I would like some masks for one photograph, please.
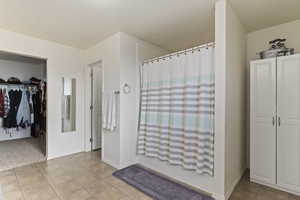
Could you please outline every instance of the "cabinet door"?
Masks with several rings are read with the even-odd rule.
[[[278,58],[277,68],[278,72],[278,87],[277,111],[278,118],[277,141],[277,184],[284,188],[295,191],[300,192],[300,58],[299,54],[294,56],[284,57]]]
[[[250,139],[250,174],[251,178],[265,183],[272,184],[276,184],[276,122],[275,118],[276,114],[276,59],[268,59],[264,60],[251,62],[251,110]]]

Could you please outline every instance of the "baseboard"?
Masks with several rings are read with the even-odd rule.
[[[102,161],[107,164],[111,166],[116,169],[120,169],[120,165],[116,162],[112,160],[106,158],[102,158]]]
[[[246,167],[240,174],[236,180],[232,182],[232,184],[229,189],[230,190],[226,191],[225,196],[225,200],[228,200],[233,192],[237,185],[240,181],[247,169]]]
[[[300,193],[290,190],[283,188],[277,185],[265,183],[265,182],[257,180],[257,179],[250,178],[250,181],[258,184],[268,186],[268,187],[276,189],[282,191],[292,194],[299,196],[300,196]]]
[[[119,167],[121,168],[119,169],[122,169],[132,165],[137,164],[137,162],[135,161],[129,161],[131,162],[121,163]]]
[[[215,200],[226,200],[226,197],[223,195],[214,193],[212,196],[214,199]]]
[[[4,139],[0,139],[0,142],[10,141],[17,140],[28,139],[33,137],[31,136],[24,136],[20,137],[11,137]]]
[[[57,155],[49,155],[49,154],[46,156],[48,161],[49,160],[50,160],[63,157],[68,156],[79,153],[82,153],[84,151],[76,151],[74,152],[68,152],[63,154]]]

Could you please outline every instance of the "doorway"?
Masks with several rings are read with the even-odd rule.
[[[102,100],[103,82],[103,78],[102,63],[103,62],[99,61],[97,62],[89,65],[90,79],[90,119],[91,117],[90,124],[90,128],[91,136],[90,141],[91,147],[91,151],[101,151],[102,145]]]
[[[0,170],[6,170],[46,160],[47,154],[47,68],[47,60],[39,58],[0,51],[0,69],[1,73],[0,80],[0,105],[1,109],[0,116]]]

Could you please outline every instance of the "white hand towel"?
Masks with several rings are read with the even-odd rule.
[[[116,119],[116,109],[117,105],[116,96],[115,94],[104,94],[103,97],[103,129],[110,130],[108,131],[113,131],[115,130],[117,126]]]
[[[105,93],[103,93],[102,102],[103,100],[102,105],[102,127],[103,129],[107,129],[108,125],[108,118],[109,102],[109,95]]]

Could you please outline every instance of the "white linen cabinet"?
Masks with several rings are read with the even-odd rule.
[[[251,181],[266,185],[294,193],[300,194],[300,55],[289,56],[260,60],[251,62],[250,106],[251,110],[250,117],[250,177]]]

